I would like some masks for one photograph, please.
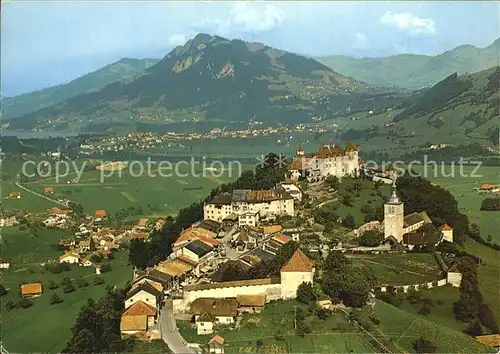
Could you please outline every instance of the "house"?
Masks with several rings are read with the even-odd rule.
[[[48,195],[54,194],[54,191],[52,187],[45,187],[43,191],[43,194]]]
[[[236,299],[238,303],[238,312],[243,313],[241,312],[252,313],[260,313],[264,309],[266,301],[266,294],[257,294],[255,295],[238,295]]]
[[[224,338],[220,337],[221,336],[215,335],[208,343],[209,353],[218,354],[224,354]]]
[[[142,230],[146,229],[148,223],[148,219],[146,218],[140,218],[136,226],[137,229],[141,229]]]
[[[137,302],[141,301],[154,307],[157,308],[158,303],[162,293],[148,282],[145,282],[133,287],[127,294],[125,302],[125,309]]]
[[[292,238],[281,233],[277,233],[273,238],[273,242],[274,241],[278,243],[283,245],[287,243],[292,240]]]
[[[90,240],[83,240],[78,242],[77,247],[80,252],[86,252],[90,251],[90,248],[91,244]]]
[[[205,313],[210,315],[214,323],[219,324],[230,324],[234,323],[238,308],[238,302],[233,298],[198,298],[191,303],[190,308],[190,313],[194,316],[196,320]]]
[[[453,228],[448,225],[449,224],[445,224],[440,227],[440,232],[441,230],[443,240],[450,242],[453,242]]]
[[[154,307],[142,301],[138,301],[129,307],[122,313],[122,317],[125,316],[147,316],[147,326],[150,327],[154,326],[157,321],[157,311],[156,307]]]
[[[206,219],[208,220],[203,220],[199,222],[196,226],[197,228],[207,230],[215,234],[217,234],[221,231],[222,227],[222,223],[212,220]]]
[[[69,248],[76,245],[75,241],[72,239],[68,238],[66,239],[59,239],[58,244],[58,245],[63,247],[65,248]]]
[[[249,211],[259,212],[259,218],[267,218],[279,215],[287,215],[294,216],[295,214],[293,197],[285,190],[281,188],[266,190],[233,190],[233,194],[222,194],[217,196],[211,201],[204,204],[204,219],[214,220],[220,222],[224,220],[232,214],[242,215]]]
[[[80,262],[80,265],[84,267],[90,267],[95,265],[90,261],[91,260],[86,259],[82,259]]]
[[[251,230],[247,228],[242,228],[238,234],[238,235],[235,240],[236,243],[239,249],[243,251],[244,250],[256,248],[258,240],[258,235],[253,232],[249,231]]]
[[[212,316],[211,316],[206,312],[205,312],[195,320],[197,331],[197,335],[201,335],[212,334],[213,332],[214,320]]]
[[[491,184],[483,184],[479,189],[481,192],[496,193],[500,192],[500,186]]]
[[[283,228],[281,225],[272,225],[270,226],[264,226],[263,228],[264,236],[266,236],[280,232],[284,229]]]
[[[27,284],[22,284],[20,287],[20,292],[22,297],[25,298],[30,298],[37,297],[41,296],[43,292],[41,283],[29,283]]]
[[[60,218],[66,218],[70,212],[70,210],[65,209],[61,209],[57,207],[52,207],[54,208],[47,209],[52,216]]]
[[[123,316],[122,314],[120,324],[120,331],[122,339],[133,336],[140,338],[145,338],[148,327],[148,316],[144,315],[132,316]]]
[[[181,249],[181,255],[185,256],[190,259],[199,263],[212,257],[213,255],[213,247],[197,239],[189,243]]]
[[[76,264],[80,262],[80,255],[71,251],[70,252],[66,252],[66,253],[59,257],[59,263],[63,263]]]
[[[259,222],[260,216],[260,215],[259,211],[254,211],[250,210],[243,213],[238,216],[238,223],[239,227],[248,226],[257,226]]]
[[[21,196],[20,192],[10,192],[9,194],[9,198],[14,199],[20,199],[21,197]]]
[[[10,267],[10,262],[5,260],[0,260],[0,269],[8,270]]]
[[[286,180],[281,182],[276,186],[282,188],[285,190],[292,196],[295,201],[300,202],[302,199],[302,192],[300,188],[298,186],[296,181],[292,180]]]
[[[435,246],[439,244],[442,240],[442,236],[441,232],[432,226],[430,223],[427,227],[423,227],[415,231],[409,232],[404,234],[403,237],[402,244],[406,246],[411,250],[416,246]]]
[[[96,219],[103,219],[107,217],[107,214],[105,210],[95,210],[95,214],[94,215]]]

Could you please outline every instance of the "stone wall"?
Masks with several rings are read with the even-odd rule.
[[[449,279],[446,278],[436,281],[418,284],[401,285],[397,286],[380,286],[375,288],[375,290],[378,290],[382,292],[387,292],[391,289],[394,289],[397,293],[401,289],[403,289],[403,292],[406,293],[411,289],[417,287],[417,290],[422,287],[431,289],[429,288],[439,287],[448,284],[448,280]],[[433,283],[437,283],[436,285]]]

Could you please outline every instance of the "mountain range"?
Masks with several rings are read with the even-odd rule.
[[[97,91],[81,94],[25,115],[20,119],[11,119],[9,125],[10,129],[81,129],[90,124],[92,129],[105,130],[111,125],[128,125],[144,121],[155,121],[160,124],[182,122],[240,122],[245,125],[253,119],[268,124],[302,122],[332,117],[348,110],[365,110],[374,107],[373,95],[379,97],[380,104],[394,103],[399,99],[393,93],[339,74],[313,59],[269,47],[260,43],[250,43],[239,40],[228,40],[222,37],[199,34],[184,45],[176,48],[160,61],[127,80],[115,81]],[[107,80],[100,80],[101,85]]]
[[[374,85],[388,87],[397,87],[415,89],[431,86],[444,79],[455,72],[460,75],[485,70],[494,66],[500,65],[500,38],[487,47],[481,48],[470,45],[463,45],[439,55],[433,56],[410,54],[404,54],[382,58],[357,58],[335,55],[323,57],[316,57],[315,59],[336,71],[342,74]]]

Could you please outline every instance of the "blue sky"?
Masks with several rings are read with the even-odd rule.
[[[2,2],[1,37],[1,70],[3,95],[10,96],[68,81],[124,57],[162,57],[175,47],[200,32],[253,41],[259,41],[278,48],[309,55],[343,54],[357,56],[386,56],[403,53],[437,54],[463,44],[471,44],[481,47],[487,46],[500,36],[500,4],[493,2],[350,2],[229,2],[65,1],[25,1],[7,0]]]

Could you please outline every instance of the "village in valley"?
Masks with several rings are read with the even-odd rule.
[[[120,337],[148,342],[163,341],[172,352],[203,352],[218,353],[255,350],[285,351],[289,336],[301,338],[328,330],[352,332],[337,344],[357,351],[396,352],[406,345],[376,329],[383,315],[380,299],[395,304],[406,296],[420,315],[428,316],[436,305],[424,294],[441,289],[459,289],[464,271],[470,271],[457,248],[457,237],[450,214],[436,215],[436,210],[414,210],[415,204],[394,171],[368,168],[359,157],[359,147],[349,141],[345,147],[333,144],[320,145],[317,152],[306,153],[300,144],[291,161],[282,167],[274,163],[257,167],[252,178],[273,178],[271,188],[256,188],[240,179],[228,187],[216,190],[203,202],[199,220],[192,220],[175,235],[169,234],[170,243],[160,258],[148,252],[173,222],[171,218],[141,218],[117,226],[111,223],[107,210],[98,209],[87,215],[81,205],[68,200],[56,200],[60,205],[32,215],[19,211],[2,216],[2,227],[28,229],[37,237],[41,229],[65,232],[52,247],[60,251],[59,257],[39,262],[43,271],[61,275],[75,267],[92,270],[76,278],[78,288],[86,288],[93,276],[94,286],[104,283],[102,276],[111,274],[106,283],[113,286],[114,263],[127,257],[131,265],[120,317]],[[5,290],[11,293],[19,292],[20,298],[17,304],[9,300],[11,308],[37,307],[37,297],[51,296],[50,305],[64,301],[53,291],[59,287],[52,281],[30,281],[26,280]],[[76,290],[71,278],[61,277],[62,292],[66,294]],[[17,269],[16,264],[5,258],[0,264],[5,276]],[[421,334],[413,336],[411,341],[436,341]],[[40,194],[49,198],[55,193],[51,187],[45,187]],[[467,342],[471,347],[484,349],[478,338]],[[496,193],[495,188],[482,186],[480,192]],[[412,213],[405,213],[405,199],[410,200]],[[22,198],[20,192],[10,192],[9,199]],[[447,348],[464,344],[464,338]],[[294,352],[304,344],[294,343]],[[256,328],[269,332],[266,337]]]

